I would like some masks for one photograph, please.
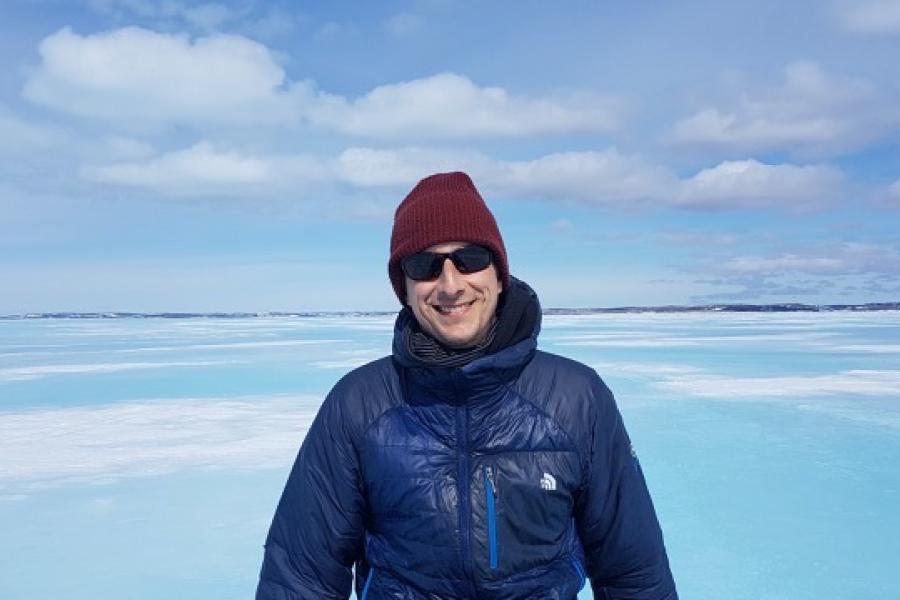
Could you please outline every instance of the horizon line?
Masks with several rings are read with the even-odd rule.
[[[761,304],[747,303],[675,304],[661,305],[631,305],[611,307],[548,307],[542,309],[542,314],[549,315],[660,312],[820,312],[847,311],[879,311],[900,310],[900,301],[827,304],[811,304],[792,302],[766,303]],[[53,319],[149,318],[255,318],[278,317],[358,316],[362,315],[385,316],[397,314],[397,310],[336,310],[251,311],[128,311],[107,310],[103,311],[40,311],[0,315],[1,320]]]

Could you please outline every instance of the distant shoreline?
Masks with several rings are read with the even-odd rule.
[[[548,308],[543,310],[543,315],[572,315],[646,313],[749,312],[755,313],[824,312],[846,311],[855,312],[889,311],[900,310],[900,302],[848,304],[830,304],[822,305],[791,303],[765,304],[726,304],[650,306],[646,307],[634,306],[603,308]],[[67,319],[139,319],[156,318],[179,319],[201,318],[216,319],[237,319],[279,317],[309,318],[313,317],[392,316],[397,311],[339,311],[249,312],[123,312],[107,311],[105,312],[43,312],[20,314],[0,315],[0,320]]]

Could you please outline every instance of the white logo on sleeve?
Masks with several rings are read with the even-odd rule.
[[[552,491],[556,490],[556,481],[554,477],[550,474],[545,472],[542,477],[540,481],[540,485],[542,490]]]

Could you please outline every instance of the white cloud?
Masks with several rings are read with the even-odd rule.
[[[384,188],[399,191],[410,187],[426,173],[459,169],[469,172],[485,194],[509,197],[528,196],[562,201],[573,200],[594,203],[620,203],[663,197],[678,181],[664,169],[647,165],[638,158],[620,154],[615,150],[552,154],[526,161],[500,161],[476,152],[405,148],[394,150],[349,148],[333,158],[308,155],[246,155],[236,151],[216,149],[209,141],[188,148],[171,152],[149,160],[82,168],[82,177],[92,181],[148,189],[176,196],[189,196],[222,194],[259,196],[286,189],[309,194],[318,186],[333,184],[349,185],[359,189]]]
[[[472,151],[439,150],[413,147],[387,150],[357,147],[345,149],[334,161],[334,173],[337,178],[360,188],[383,187],[398,189],[410,187],[425,174],[429,173],[454,170],[462,170],[474,173],[485,171],[493,161],[482,154]]]
[[[842,0],[836,4],[836,17],[840,25],[846,29],[855,33],[881,35],[900,34],[900,0]]]
[[[86,135],[73,129],[22,115],[0,104],[0,155],[6,155],[32,159],[35,166],[43,174],[52,169],[55,161],[70,167],[76,161],[90,158],[94,160],[118,160],[132,158],[145,158],[154,154],[155,150],[147,142],[131,137],[113,134],[101,135]],[[25,163],[11,161],[5,166],[15,171],[22,168]]]
[[[790,254],[784,254],[779,256],[769,257],[763,257],[749,256],[737,257],[724,261],[721,265],[721,271],[739,274],[774,273],[785,272],[824,273],[839,273],[846,269],[846,263],[842,259],[829,257],[807,257]]]
[[[571,93],[537,97],[514,95],[499,87],[480,87],[464,76],[446,73],[415,80],[378,86],[363,96],[352,99],[318,90],[311,81],[291,82],[266,46],[242,36],[217,34],[194,39],[132,27],[84,36],[65,28],[45,38],[39,46],[41,62],[26,83],[23,93],[28,100],[58,111],[84,117],[110,120],[133,128],[164,124],[206,126],[307,123],[315,127],[350,135],[390,139],[453,139],[609,132],[621,124],[621,108],[617,100],[595,94]]]
[[[438,138],[509,137],[559,133],[586,133],[609,132],[619,125],[621,118],[618,103],[611,99],[592,94],[573,94],[539,98],[512,95],[500,87],[479,87],[466,77],[451,72],[411,81],[378,86],[362,97],[353,100],[320,92],[316,104],[309,108],[307,115],[312,124],[353,135],[382,138]]]
[[[275,192],[291,191],[292,197],[312,197],[324,187],[339,185],[362,190],[381,188],[399,193],[411,187],[423,174],[460,169],[470,173],[484,194],[490,197],[533,198],[556,202],[580,202],[596,205],[629,205],[636,203],[708,209],[769,207],[790,210],[817,208],[836,197],[844,178],[836,168],[817,166],[767,165],[753,160],[722,163],[681,181],[670,170],[645,163],[640,157],[622,154],[613,148],[600,151],[553,153],[530,160],[505,161],[474,151],[419,148],[377,149],[353,146],[332,157],[307,154],[257,155],[229,149],[219,149],[206,140],[191,147],[166,153],[155,158],[81,168],[81,175],[87,180],[150,190],[172,196],[209,196],[266,197]]]
[[[120,135],[108,135],[100,138],[98,147],[104,155],[111,156],[118,160],[127,159],[149,158],[153,156],[156,152],[155,148],[142,140]]]
[[[895,102],[881,97],[870,82],[857,79],[840,79],[829,76],[814,62],[796,62],[786,66],[783,83],[777,87],[743,95],[728,106],[707,107],[677,122],[670,133],[670,139],[677,143],[695,145],[744,154],[772,150],[785,150],[808,155],[827,155],[857,148],[880,137],[891,135],[900,121],[900,115]]]
[[[792,252],[788,252],[763,256],[739,256],[724,260],[720,260],[714,265],[709,265],[708,271],[739,275],[774,275],[788,272],[814,275],[900,273],[900,248],[894,246],[844,242],[846,243],[822,244]]]
[[[89,168],[84,171],[88,179],[110,183],[138,186],[150,186],[167,182],[173,186],[182,186],[186,184],[194,186],[256,184],[266,182],[271,178],[270,163],[257,158],[243,156],[234,152],[216,152],[209,143],[203,142],[189,148],[172,152],[143,163],[127,163],[104,167]]]
[[[65,133],[57,128],[24,118],[14,113],[4,106],[0,104],[0,152],[19,154],[26,151],[45,149],[67,141]]]
[[[148,160],[127,162],[101,166],[86,166],[81,171],[82,177],[91,181],[133,187],[150,189],[176,196],[231,195],[264,194],[283,188],[291,183],[311,182],[324,176],[315,158],[300,155],[288,157],[255,157],[228,150],[217,150],[209,142],[201,142],[189,148],[173,151]]]
[[[891,301],[900,290],[900,248],[896,244],[844,243],[795,244],[769,252],[721,257],[702,261],[691,270],[703,275],[698,283],[711,284],[722,290],[692,297],[694,302],[745,301],[794,302],[803,296],[818,296],[818,303],[856,303],[864,291],[871,300]]]
[[[427,173],[451,170],[463,170],[469,173],[486,196],[535,197],[561,201],[574,200],[592,203],[617,203],[663,197],[677,181],[667,170],[647,164],[638,157],[620,154],[616,149],[596,151],[553,153],[530,160],[508,161],[494,159],[477,152],[455,151],[439,151],[416,148],[393,150],[377,150],[365,148],[353,148],[342,153],[338,160],[341,179],[362,187],[386,185],[402,188],[410,186]]]
[[[286,88],[285,74],[266,47],[244,37],[229,35],[216,35],[190,40],[187,36],[162,34],[140,28],[131,27],[82,37],[66,28],[44,39],[38,47],[42,61],[25,85],[23,94],[31,101],[65,113],[124,122],[203,124],[225,124],[282,123],[297,119],[297,96],[303,84],[293,90]]]
[[[651,199],[664,199],[678,180],[666,169],[647,164],[638,157],[621,154],[614,149],[599,151],[554,153],[529,161],[514,161],[500,164],[494,173],[485,178],[488,186],[493,185],[505,194],[519,196],[534,196],[551,199],[573,199],[591,203],[623,203]]]
[[[798,166],[788,164],[768,165],[752,160],[726,161],[714,167],[705,169],[683,182],[675,203],[680,205],[710,208],[724,207],[729,208],[740,208],[773,207],[800,210],[820,207],[833,200],[840,191],[844,180],[842,172],[834,167],[810,165]]]
[[[356,148],[346,151],[339,159],[341,177],[359,186],[378,185],[410,186],[425,173],[452,170],[463,170],[469,173],[486,196],[535,197],[558,201],[573,200],[599,204],[628,202],[663,197],[677,180],[665,169],[646,164],[638,157],[621,154],[616,150],[553,153],[531,160],[511,161],[497,160],[476,152],[452,151],[432,151],[420,149],[378,150]]]
[[[158,475],[188,468],[255,468],[287,465],[292,461],[322,399],[310,396],[271,396],[201,399],[164,399],[130,402],[96,407],[70,408],[0,413],[0,488],[23,490],[66,484],[102,483],[123,478]]]

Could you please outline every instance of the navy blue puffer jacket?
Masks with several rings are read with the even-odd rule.
[[[436,368],[420,362],[400,340],[409,324],[408,310],[397,321],[393,356],[370,363],[346,375],[328,395],[303,444],[284,491],[268,535],[257,600],[345,600],[351,595],[351,568],[355,566],[357,596],[366,600],[535,600],[573,600],[588,578],[598,599],[677,600],[660,530],[644,479],[610,391],[593,370],[577,362],[536,350],[539,316],[530,337],[460,368]]]

